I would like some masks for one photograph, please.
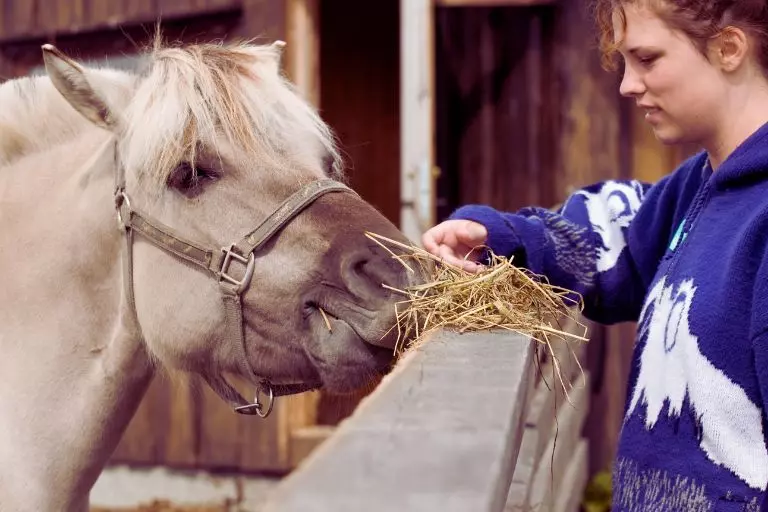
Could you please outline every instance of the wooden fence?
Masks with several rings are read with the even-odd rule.
[[[579,382],[570,392],[570,405],[563,405],[562,397],[547,379],[549,365],[529,338],[503,332],[461,334],[441,332],[416,351],[411,352],[338,430],[283,481],[263,510],[273,512],[417,511],[422,512],[544,510],[555,512],[576,512],[587,477],[587,446],[581,436],[588,394],[578,373],[565,369],[565,376]]]

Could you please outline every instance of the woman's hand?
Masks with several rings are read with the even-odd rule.
[[[447,263],[464,269],[470,272],[478,272],[483,266],[477,263],[481,251],[474,249],[485,244],[488,235],[485,227],[481,224],[467,220],[447,220],[431,228],[422,235],[422,243],[425,249],[432,254],[439,257]]]

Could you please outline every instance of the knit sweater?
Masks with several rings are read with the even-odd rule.
[[[627,180],[605,181],[575,192],[557,212],[534,207],[507,214],[479,204],[459,208],[450,218],[475,220],[488,228],[488,248],[546,277],[554,284],[579,292],[585,300],[585,317],[606,324],[636,320],[638,324],[623,424],[613,471],[613,511],[754,511],[768,509],[768,450],[766,442],[768,395],[768,124],[745,140],[713,173],[706,152],[695,155],[654,185]]]

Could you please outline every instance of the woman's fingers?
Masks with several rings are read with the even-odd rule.
[[[463,223],[457,226],[456,234],[458,241],[471,248],[473,248],[486,243],[488,234],[487,230],[483,225],[472,221],[459,221]]]
[[[475,262],[479,255],[477,251],[473,251],[474,248],[485,243],[487,238],[487,230],[482,224],[465,220],[449,220],[435,226],[424,233],[422,237],[422,244],[427,251],[440,258],[448,264],[462,268],[470,272],[476,272],[483,267]]]

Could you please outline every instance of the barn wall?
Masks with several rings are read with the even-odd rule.
[[[336,132],[346,159],[350,185],[394,223],[399,225],[400,207],[400,181],[399,102],[400,72],[399,49],[399,1],[361,2],[357,0],[327,0],[320,3],[320,50],[321,110],[324,118]]]
[[[0,42],[22,40],[113,28],[118,26],[140,22],[153,22],[159,17],[166,20],[226,10],[241,9],[246,2],[242,0],[55,0],[0,0]]]

